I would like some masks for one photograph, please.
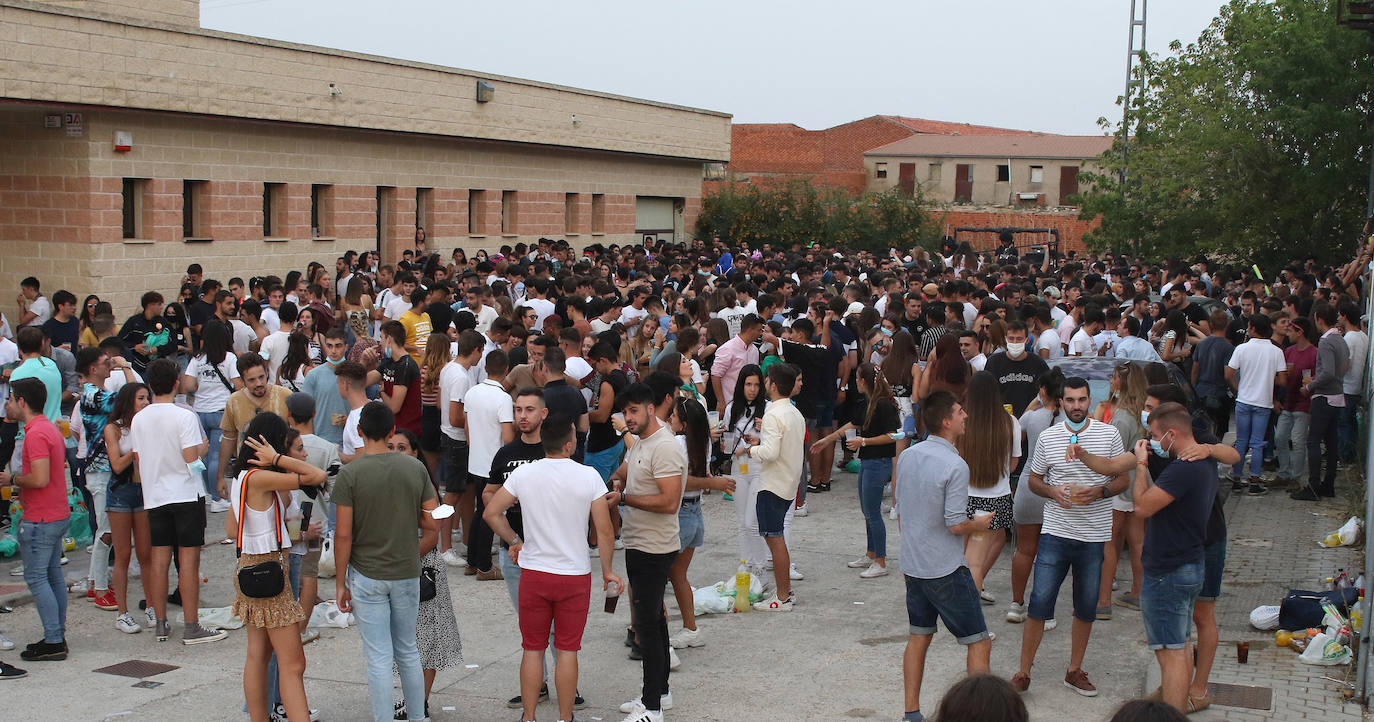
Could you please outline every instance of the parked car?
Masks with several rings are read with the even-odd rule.
[[[1152,366],[1162,367],[1172,383],[1183,389],[1187,397],[1190,410],[1197,410],[1197,398],[1190,382],[1176,365],[1171,363],[1125,360],[1108,357],[1088,356],[1066,356],[1048,361],[1048,366],[1059,368],[1066,377],[1080,376],[1087,380],[1094,405],[1108,398],[1110,389],[1110,379],[1116,367],[1124,363],[1132,363],[1144,370]]]

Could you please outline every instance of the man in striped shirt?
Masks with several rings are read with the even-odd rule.
[[[1034,582],[1022,644],[1020,670],[1012,679],[1013,686],[1024,693],[1030,686],[1030,670],[1043,634],[1045,620],[1054,618],[1054,605],[1065,577],[1072,571],[1074,616],[1069,669],[1063,684],[1083,696],[1097,696],[1097,691],[1081,668],[1096,610],[1105,542],[1111,540],[1112,516],[1110,497],[1124,490],[1130,481],[1128,473],[1112,477],[1096,473],[1068,452],[1071,447],[1081,448],[1095,455],[1113,457],[1125,453],[1117,428],[1089,418],[1091,399],[1087,381],[1080,377],[1067,378],[1061,408],[1067,420],[1042,432],[1030,462],[1030,490],[1050,500],[1044,504],[1044,519],[1034,570]]]

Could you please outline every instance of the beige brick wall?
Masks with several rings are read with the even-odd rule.
[[[413,238],[416,188],[431,188],[429,246],[446,254],[457,246],[469,252],[550,237],[565,237],[574,245],[633,242],[636,195],[686,198],[687,234],[700,204],[700,164],[693,161],[490,142],[135,111],[86,110],[84,135],[72,139],[64,129],[44,129],[43,117],[63,107],[0,103],[0,309],[13,316],[9,293],[25,275],[38,275],[48,291],[64,287],[80,296],[92,291],[115,302],[118,313],[132,312],[142,291],[155,289],[171,295],[189,262],[200,262],[212,278],[278,274],[316,260],[328,266],[347,249],[376,248],[376,186],[391,186],[383,260],[394,261]],[[182,242],[182,192],[184,179],[205,180],[208,244]],[[122,239],[122,178],[145,178],[142,244]],[[263,183],[285,183],[280,242],[264,240],[262,224]],[[309,239],[311,184],[328,184],[323,239]],[[517,233],[501,233],[501,191],[517,191]],[[475,235],[468,234],[469,188],[484,189],[481,227]],[[564,234],[565,193],[578,193],[578,233]],[[133,133],[133,151],[115,152],[112,141],[116,130]],[[592,198],[599,193],[604,198],[601,231],[593,233]]]
[[[196,28],[200,28],[200,0],[38,0],[43,4],[63,7],[85,13],[99,14],[154,22],[184,25]]]
[[[896,187],[899,181],[899,168],[902,163],[915,163],[916,183],[933,202],[950,203],[954,201],[958,164],[972,164],[973,170],[972,204],[1014,205],[1011,199],[1013,193],[1036,193],[1045,195],[1045,206],[1057,206],[1062,204],[1060,193],[1061,168],[1067,166],[1079,167],[1085,170],[1097,168],[1096,159],[1037,159],[1031,158],[949,157],[865,156],[864,161],[869,191],[881,191]],[[1029,182],[1031,165],[1041,166],[1043,170],[1043,182],[1036,184]],[[1010,165],[1010,182],[997,182],[997,165]],[[887,175],[885,179],[876,179],[875,168],[876,163],[886,163]],[[941,165],[939,180],[934,182],[928,180],[931,165]]]
[[[730,115],[530,81],[143,20],[120,21],[81,16],[82,10],[28,0],[0,0],[0,98],[146,109],[543,144],[716,161],[729,160]],[[493,101],[479,105],[474,98],[478,79],[490,81],[496,89]],[[153,0],[138,0],[137,5],[157,5]],[[332,96],[329,82],[343,92]]]

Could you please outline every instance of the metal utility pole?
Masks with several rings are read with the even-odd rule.
[[[1138,54],[1145,51],[1146,43],[1146,19],[1148,0],[1130,0],[1130,17],[1126,63],[1125,89],[1123,95],[1123,121],[1122,126],[1123,136],[1122,143],[1123,167],[1120,176],[1123,185],[1126,178],[1126,165],[1128,157],[1128,143],[1131,133],[1131,116],[1132,74],[1135,60]],[[1139,27],[1139,43],[1137,47],[1136,31]],[[1143,84],[1141,90],[1143,96]]]

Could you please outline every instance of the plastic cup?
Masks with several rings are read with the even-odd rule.
[[[718,412],[714,411],[707,411],[708,422],[708,426],[713,428],[718,425],[720,420],[720,416]]]
[[[5,500],[7,501],[12,499],[15,487],[8,485],[0,486],[0,500]]]
[[[292,539],[298,539],[301,535],[301,518],[287,518],[286,524],[288,535]]]
[[[618,584],[612,582],[607,589],[607,593],[604,604],[604,612],[613,615],[617,607],[619,598],[621,594],[621,590]]]
[[[845,437],[846,441],[849,441],[855,439],[857,435],[857,430],[852,428],[845,431]]]

